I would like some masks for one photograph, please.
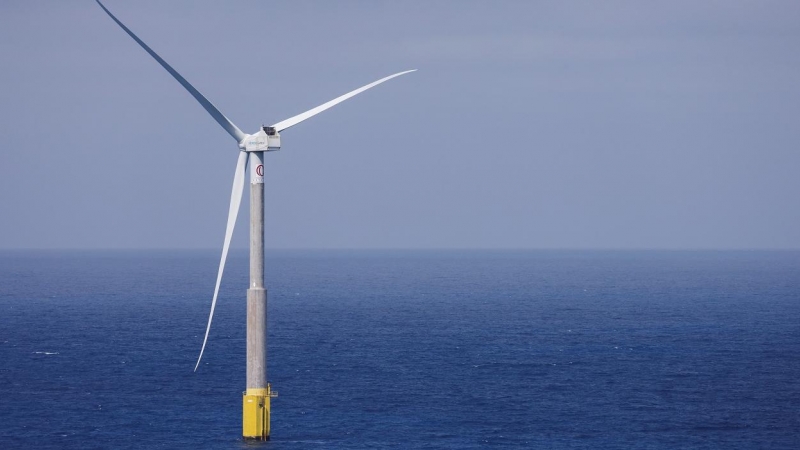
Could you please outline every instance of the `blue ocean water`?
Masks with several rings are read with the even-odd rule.
[[[204,362],[197,373],[191,372],[201,344],[216,272],[218,251],[7,251],[0,253],[0,448],[421,448],[720,448],[800,448],[800,252],[422,251],[270,251],[266,262],[269,294],[269,378],[280,396],[273,400],[272,441],[255,445],[241,441],[241,393],[244,387],[246,252],[234,253],[229,261]]]

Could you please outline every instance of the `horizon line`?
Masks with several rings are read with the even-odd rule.
[[[276,252],[285,251],[506,251],[510,252],[517,251],[627,251],[635,252],[640,251],[800,251],[800,247],[265,247],[265,252],[270,251]],[[0,252],[23,251],[211,251],[220,252],[221,248],[211,247],[0,247]],[[249,247],[231,247],[230,251],[249,251]]]

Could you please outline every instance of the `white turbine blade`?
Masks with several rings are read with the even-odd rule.
[[[408,73],[416,71],[416,69],[394,74],[378,80],[341,96],[334,99],[317,107],[272,125],[275,129],[279,132],[295,125],[340,103],[362,92],[391,79]]]
[[[98,0],[96,0],[102,9],[131,37],[165,69],[194,97],[215,120],[232,136],[239,142],[243,139],[246,135],[185,79],[123,24]]]
[[[235,173],[232,190],[225,236],[213,298],[207,326],[200,354],[194,370],[195,372],[199,366],[209,334],[221,281],[232,235],[240,206],[244,185],[245,175],[248,156],[247,152],[240,152]]]

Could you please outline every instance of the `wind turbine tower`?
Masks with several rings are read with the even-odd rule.
[[[202,347],[194,371],[199,367],[207,341],[230,243],[241,201],[246,171],[249,165],[250,177],[250,277],[247,291],[246,374],[246,389],[243,394],[243,438],[267,440],[270,435],[271,398],[276,396],[267,380],[267,291],[264,285],[264,153],[279,150],[281,146],[281,132],[339,103],[388,80],[415,71],[409,70],[391,75],[352,91],[314,108],[268,127],[264,126],[253,134],[245,134],[185,79],[113,15],[100,1],[96,0],[109,17],[133,39],[186,89],[214,119],[224,129],[237,141],[239,152],[233,183],[226,230],[210,312]]]

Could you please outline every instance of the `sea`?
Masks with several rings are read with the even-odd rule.
[[[800,251],[711,251],[267,250],[266,263],[268,295],[268,378],[279,396],[272,400],[271,440],[259,444],[241,439],[242,392],[245,387],[245,291],[249,277],[247,251],[234,251],[229,259],[206,352],[197,372],[193,372],[203,338],[219,259],[219,250],[76,251],[8,250],[0,252],[0,449],[337,449],[468,449],[491,448],[589,449],[800,449]]]

